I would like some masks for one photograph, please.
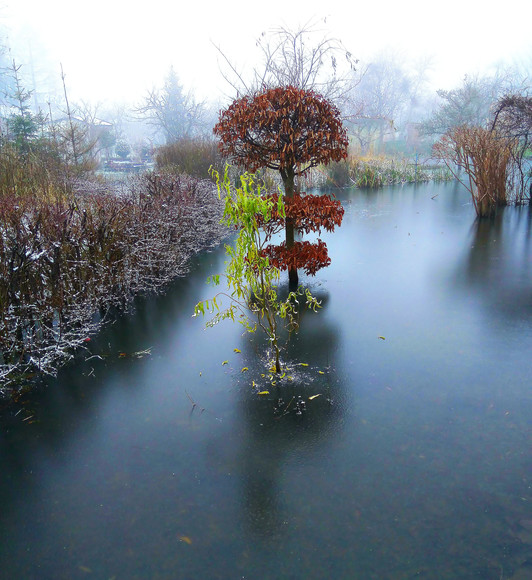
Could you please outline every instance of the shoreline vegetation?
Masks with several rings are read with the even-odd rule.
[[[128,311],[135,296],[161,292],[170,281],[187,274],[190,259],[194,254],[217,246],[229,232],[222,224],[223,200],[219,200],[213,180],[205,179],[206,159],[217,166],[222,162],[214,149],[195,148],[193,143],[163,149],[157,160],[156,169],[114,181],[96,178],[92,172],[58,172],[54,175],[40,164],[36,168],[21,158],[29,172],[14,171],[13,157],[4,168],[11,179],[0,184],[0,398],[6,398],[33,384],[33,377],[53,375],[89,342],[90,338],[119,312]],[[316,169],[300,185],[307,188],[354,187],[373,188],[396,184],[452,179],[453,175],[441,166],[430,166],[410,160],[382,157],[360,159],[352,157],[323,169]],[[261,177],[270,189],[277,189],[276,178],[267,172]]]
[[[341,187],[376,188],[391,185],[397,185],[407,183],[418,183],[432,181],[443,181],[456,179],[445,165],[423,161],[418,158],[400,158],[381,155],[382,156],[362,157],[350,156],[347,160],[329,165],[323,177],[326,185]]]
[[[193,152],[187,145],[187,170],[196,177],[181,173],[182,157],[173,159],[167,147],[158,160],[157,169],[116,181],[101,180],[84,173],[77,177],[73,174],[64,180],[43,178],[43,168],[29,172],[29,178],[15,173],[10,183],[2,183],[0,199],[0,398],[9,397],[33,382],[32,377],[55,374],[62,365],[67,362],[118,312],[128,311],[135,296],[163,291],[165,285],[188,272],[189,260],[194,254],[217,246],[229,232],[222,224],[223,200],[218,199],[216,187],[210,179],[203,179],[205,168],[204,150]],[[324,171],[315,171],[305,185],[309,187],[353,186],[355,179],[360,186],[373,187],[410,181],[413,176],[422,182],[435,176],[420,166],[416,172],[407,162],[380,158],[361,161],[352,158]],[[276,188],[274,181],[267,174],[263,177],[270,187]],[[183,147],[174,151],[183,155]],[[213,154],[212,160],[221,163]]]
[[[9,397],[32,383],[31,376],[52,375],[80,349],[118,311],[128,311],[135,296],[162,291],[165,285],[188,272],[190,258],[197,253],[217,246],[229,231],[220,223],[224,205],[218,198],[215,185],[210,181],[159,171],[141,174],[125,181],[118,187],[87,179],[77,182],[68,196],[32,187],[20,195],[20,189],[4,190],[0,196],[0,397]]]

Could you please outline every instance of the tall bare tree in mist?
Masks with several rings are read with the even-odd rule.
[[[136,112],[150,124],[163,136],[167,144],[183,139],[195,137],[205,132],[206,126],[206,104],[202,101],[197,101],[192,91],[186,92],[179,80],[178,75],[171,66],[162,89],[152,89],[146,96],[142,105],[136,108]]]
[[[475,126],[488,128],[491,120],[492,110],[499,99],[504,95],[521,84],[520,80],[511,69],[497,71],[492,75],[485,76],[473,75],[466,75],[459,87],[449,90],[438,90],[437,94],[441,103],[434,111],[422,124],[422,132],[426,135],[441,135],[453,128],[463,126]]]
[[[314,25],[310,23],[294,30],[284,27],[280,27],[261,34],[255,43],[259,53],[258,63],[251,71],[245,72],[239,69],[238,64],[230,59],[220,46],[216,46],[223,63],[221,70],[223,76],[238,97],[273,88],[290,86],[303,90],[312,90],[338,105],[351,89],[351,77],[349,73],[356,68],[358,61],[339,39],[330,37]]]

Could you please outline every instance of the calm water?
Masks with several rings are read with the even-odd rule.
[[[485,579],[532,578],[532,215],[527,208],[509,208],[495,221],[476,225],[470,200],[460,186],[445,184],[342,193],[346,214],[342,228],[326,238],[333,264],[308,282],[325,305],[318,314],[306,314],[285,352],[293,380],[281,389],[286,404],[294,395],[308,398],[305,415],[274,413],[279,392],[262,378],[262,338],[243,335],[240,327],[227,322],[206,331],[201,320],[190,318],[195,301],[213,295],[204,279],[223,268],[223,250],[202,256],[189,278],[177,282],[166,296],[139,302],[136,314],[120,320],[90,343],[91,353],[102,356],[68,366],[44,392],[30,398],[16,417],[3,417],[0,440],[0,577],[8,579],[323,579]],[[258,397],[251,381],[272,394]],[[133,353],[149,348],[152,356],[135,358]]]

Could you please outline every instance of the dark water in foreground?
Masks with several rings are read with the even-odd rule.
[[[135,315],[122,319],[91,342],[91,351],[103,356],[68,366],[46,391],[31,398],[16,418],[3,418],[0,441],[0,577],[7,579],[346,579],[483,579],[532,578],[532,219],[528,208],[508,208],[496,222],[477,225],[467,196],[459,186],[448,184],[343,193],[346,214],[343,227],[327,239],[333,265],[308,282],[325,303],[318,315],[306,314],[284,357],[308,366],[293,366],[282,397],[315,395],[303,416],[273,414],[278,393],[261,378],[260,337],[242,336],[241,328],[228,322],[207,331],[191,314],[196,300],[213,295],[204,278],[222,268],[223,251],[202,256],[192,274],[174,285],[166,296],[141,302]],[[149,348],[152,356],[135,358],[132,353]],[[251,381],[272,395],[257,396]]]

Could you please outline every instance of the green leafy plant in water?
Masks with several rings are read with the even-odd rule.
[[[281,270],[271,265],[264,251],[268,239],[261,230],[260,223],[266,223],[272,219],[273,209],[281,216],[285,216],[283,196],[279,195],[276,203],[263,194],[261,184],[255,180],[255,176],[247,173],[241,176],[239,185],[233,187],[226,168],[223,176],[213,169],[212,174],[216,182],[219,196],[225,199],[223,223],[238,230],[238,234],[234,245],[226,245],[226,252],[229,258],[223,276],[217,275],[211,276],[208,281],[215,286],[221,285],[221,279],[225,279],[228,290],[219,292],[212,299],[199,302],[195,307],[194,316],[204,315],[208,312],[214,315],[206,326],[213,326],[223,320],[228,319],[239,322],[250,332],[255,332],[258,326],[264,331],[270,342],[276,372],[281,373],[279,334],[280,327],[284,326],[290,331],[297,329],[300,301],[304,301],[306,307],[315,310],[319,307],[319,303],[311,294],[309,290],[300,288],[282,300],[277,292]],[[228,305],[223,307],[224,298],[228,301]]]

